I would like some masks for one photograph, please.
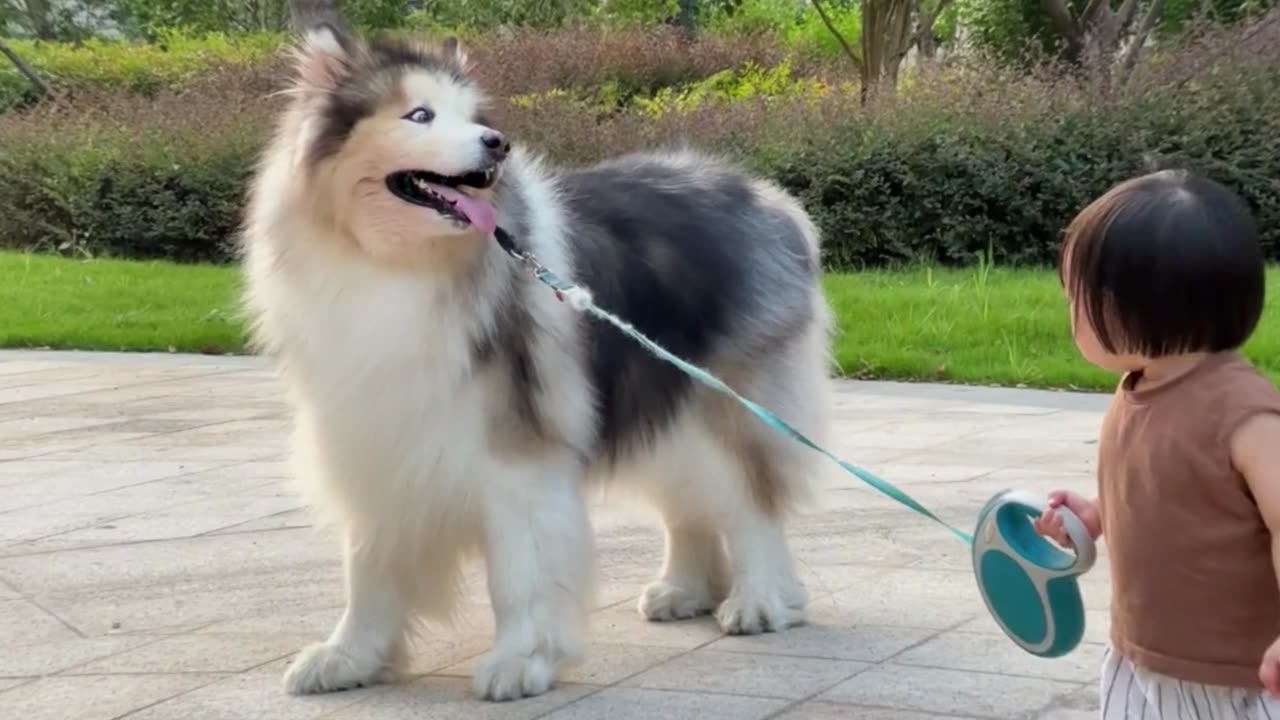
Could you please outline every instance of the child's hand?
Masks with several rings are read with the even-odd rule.
[[[1063,525],[1061,517],[1055,508],[1065,506],[1080,518],[1093,539],[1097,539],[1102,533],[1100,513],[1096,503],[1070,491],[1053,491],[1049,497],[1049,508],[1033,521],[1033,526],[1037,533],[1050,538],[1063,547],[1072,548],[1071,541]]]
[[[1260,665],[1258,676],[1267,692],[1273,696],[1280,697],[1280,638],[1276,639],[1266,651]]]

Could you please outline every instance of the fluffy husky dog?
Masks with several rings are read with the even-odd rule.
[[[593,608],[593,542],[584,495],[598,477],[644,492],[665,518],[665,563],[639,600],[639,612],[650,620],[674,620],[712,612],[727,633],[778,631],[803,621],[806,599],[784,536],[784,519],[806,487],[817,455],[657,359],[622,334],[563,303],[499,247],[492,234],[499,225],[555,272],[594,291],[594,300],[681,356],[709,368],[801,429],[820,438],[826,423],[828,312],[820,293],[818,232],[799,204],[774,186],[715,159],[688,152],[630,155],[581,170],[555,170],[508,141],[484,116],[485,101],[456,42],[376,41],[325,24],[302,35],[288,105],[253,180],[242,238],[247,291],[257,341],[286,381],[295,418],[296,473],[304,489],[343,533],[347,606],[328,640],[303,649],[287,672],[284,685],[293,694],[333,691],[391,679],[405,658],[417,621],[451,616],[463,561],[472,551],[484,558],[495,625],[494,648],[475,672],[475,692],[494,701],[538,695],[584,653],[586,616]]]

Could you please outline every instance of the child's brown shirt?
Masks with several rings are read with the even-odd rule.
[[[1190,682],[1237,687],[1260,688],[1256,673],[1264,651],[1280,634],[1280,593],[1271,554],[1271,537],[1242,475],[1232,465],[1229,439],[1243,421],[1260,412],[1280,412],[1280,392],[1237,353],[1212,354],[1185,375],[1158,386],[1133,389],[1135,375],[1124,378],[1103,423],[1099,446],[1099,497],[1112,574],[1111,640],[1114,647],[1137,666]]]

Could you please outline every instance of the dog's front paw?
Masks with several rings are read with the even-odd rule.
[[[663,580],[659,580],[648,585],[644,590],[639,600],[638,609],[641,615],[651,621],[672,621],[692,618],[709,613],[714,607],[710,592],[704,587],[697,590],[688,590]]]
[[[555,677],[555,667],[543,651],[537,650],[529,655],[522,655],[494,652],[485,658],[475,673],[474,684],[476,693],[486,700],[505,701],[540,695],[548,691]]]
[[[717,621],[724,632],[731,635],[750,635],[765,632],[777,632],[804,623],[806,599],[802,589],[792,587],[785,592],[759,592],[743,591],[736,588],[721,605],[716,614]]]
[[[346,652],[340,647],[325,643],[317,643],[303,649],[286,672],[284,679],[285,688],[291,694],[299,695],[332,692],[370,686],[391,680],[391,671],[380,663],[359,659]]]

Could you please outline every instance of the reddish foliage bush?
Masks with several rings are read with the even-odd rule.
[[[509,36],[481,38],[466,47],[481,81],[497,97],[563,88],[592,88],[611,81],[630,91],[648,91],[701,79],[723,69],[740,67],[749,62],[771,67],[784,59],[784,51],[763,37],[739,40],[712,36],[702,38],[696,42],[687,42],[677,30],[665,27],[641,30],[613,31],[603,28],[584,27],[560,31],[551,37],[535,30],[513,31]]]

